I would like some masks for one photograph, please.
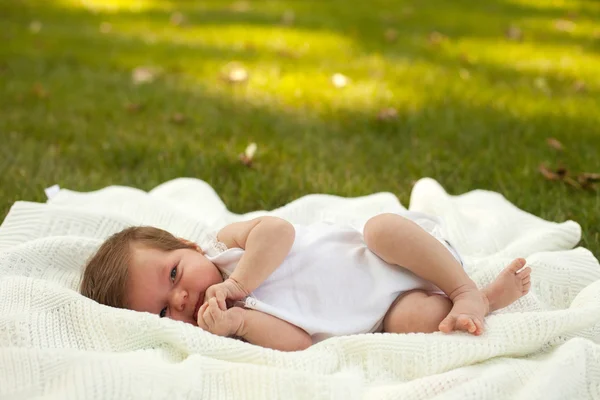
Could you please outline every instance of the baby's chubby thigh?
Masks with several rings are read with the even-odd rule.
[[[390,307],[385,315],[383,323],[383,331],[391,333],[430,333],[439,331],[438,327],[441,322],[449,313],[453,305],[451,300],[446,296],[442,294],[417,289],[401,293]]]

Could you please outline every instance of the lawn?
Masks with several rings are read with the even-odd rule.
[[[600,256],[600,187],[579,188],[579,173],[600,173],[600,3],[592,1],[509,0],[467,1],[230,1],[0,0],[0,220],[16,200],[45,201],[44,188],[55,183],[82,192],[117,184],[149,189],[175,177],[190,176],[208,181],[234,212],[276,208],[304,194],[319,192],[353,197],[380,191],[394,192],[406,206],[414,180],[428,176],[437,180],[453,195],[480,188],[500,192],[518,207],[551,221],[576,220],[583,228],[582,244]],[[239,156],[252,141],[258,146],[250,168],[239,160]],[[549,180],[538,170],[542,163],[551,171],[560,168],[565,180]]]

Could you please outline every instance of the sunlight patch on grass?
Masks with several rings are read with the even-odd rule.
[[[546,0],[542,1],[538,0],[505,0],[509,3],[520,5],[526,5],[526,6],[538,9],[549,9],[568,10],[579,5],[570,0]]]
[[[598,76],[597,72],[600,67],[600,56],[568,45],[554,44],[544,44],[532,42],[517,43],[500,40],[495,40],[470,37],[461,39],[455,47],[450,47],[446,49],[449,55],[457,58],[461,54],[475,54],[476,59],[475,63],[482,62],[500,67],[504,69],[533,74],[553,74],[560,78],[597,80]]]
[[[352,51],[354,44],[348,37],[328,31],[313,31],[308,29],[261,26],[246,24],[215,25],[205,24],[183,29],[166,23],[159,22],[139,22],[126,20],[113,23],[114,31],[120,35],[143,39],[150,42],[161,41],[172,44],[207,45],[215,49],[243,50],[259,54],[276,52],[281,54],[287,52],[289,56],[300,56],[310,50],[311,55],[326,56]]]
[[[72,8],[81,8],[96,12],[107,12],[111,13],[124,11],[131,12],[142,12],[157,7],[160,3],[150,0],[59,0],[59,4]]]

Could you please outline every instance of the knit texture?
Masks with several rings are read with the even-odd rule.
[[[478,190],[458,196],[449,196],[438,183],[425,177],[413,189],[409,209],[439,215],[446,220],[449,237],[464,257],[469,275],[481,286],[490,282],[515,257],[525,257],[532,268],[532,292],[512,305],[485,318],[485,333],[478,338],[464,333],[442,334],[365,334],[328,339],[304,351],[292,353],[279,352],[211,334],[193,326],[144,313],[110,308],[93,302],[76,292],[84,263],[107,236],[132,224],[154,225],[204,245],[219,228],[231,222],[272,214],[296,223],[361,220],[401,206],[392,193],[380,193],[353,199],[320,194],[304,196],[278,209],[241,214],[230,213],[211,186],[200,180],[184,178],[165,183],[148,192],[115,186],[87,194],[63,189],[47,203],[16,202],[0,228],[0,399],[39,396],[64,399],[161,398],[228,399],[509,399],[600,399],[600,265],[593,255],[584,248],[574,248],[580,240],[580,227],[576,222],[551,223],[518,209],[497,193]]]

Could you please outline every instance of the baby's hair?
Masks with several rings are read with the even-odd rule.
[[[81,294],[104,305],[120,308],[126,308],[126,289],[129,267],[132,257],[132,245],[139,245],[157,250],[170,251],[184,248],[195,249],[200,249],[196,244],[174,236],[165,230],[148,226],[139,226],[137,227],[130,227],[112,235],[104,242],[88,262],[83,273],[80,289]]]

